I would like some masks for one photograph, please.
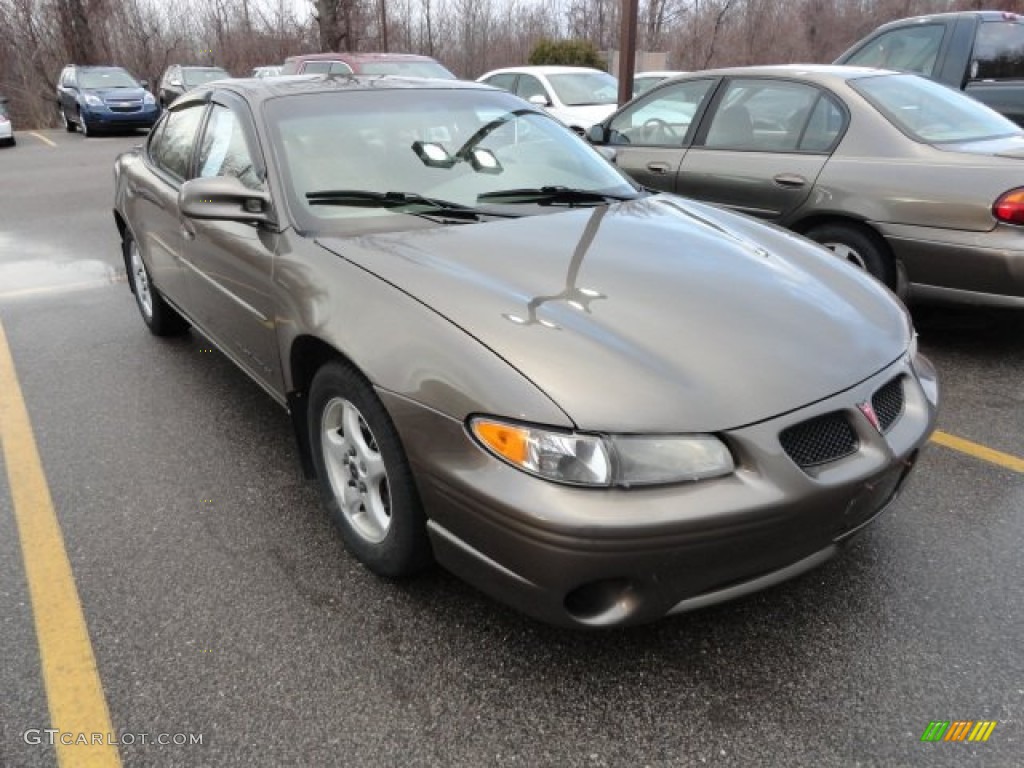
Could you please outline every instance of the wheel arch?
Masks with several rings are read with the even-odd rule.
[[[813,229],[823,226],[839,226],[856,230],[870,239],[879,250],[883,258],[887,259],[890,263],[892,284],[889,286],[901,297],[905,295],[906,285],[905,267],[890,243],[880,231],[863,218],[851,215],[825,212],[808,216],[790,224],[788,228],[797,233],[805,236]]]
[[[286,399],[299,453],[300,461],[304,476],[311,479],[316,476],[311,450],[308,423],[308,395],[313,379],[318,371],[328,362],[340,362],[350,367],[369,382],[368,378],[349,356],[321,338],[308,334],[302,334],[292,339],[287,358],[287,386]]]

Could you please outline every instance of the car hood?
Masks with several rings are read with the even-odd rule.
[[[907,349],[909,325],[901,305],[879,283],[800,237],[729,213],[665,194],[636,201],[494,222],[346,238],[320,238],[320,244],[401,289],[479,340],[545,391],[581,429],[624,432],[716,431],[749,424],[792,410],[854,386],[896,359]],[[516,416],[515,403],[505,415]]]

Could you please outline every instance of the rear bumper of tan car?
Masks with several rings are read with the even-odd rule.
[[[1001,224],[986,232],[974,232],[928,227],[875,223],[875,227],[882,234],[905,269],[910,297],[944,298],[969,303],[1024,307],[1024,228]]]
[[[642,489],[583,489],[558,485],[529,476],[485,454],[468,435],[463,424],[382,392],[406,446],[430,522],[428,527],[437,560],[445,567],[497,599],[541,620],[564,626],[606,627],[640,623],[740,596],[788,579],[824,562],[892,502],[910,472],[920,448],[935,426],[937,387],[932,366],[923,357],[903,359],[847,391],[777,418],[722,433],[738,464],[731,476],[691,484]],[[860,444],[855,454],[808,470],[800,469],[780,446],[779,433],[790,426],[836,410],[846,414]],[[898,375],[904,382],[904,410],[884,435],[856,408]]]

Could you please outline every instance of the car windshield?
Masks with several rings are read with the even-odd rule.
[[[618,81],[606,72],[589,72],[554,74],[547,75],[547,78],[560,101],[567,106],[575,106],[616,104],[618,95]]]
[[[461,207],[460,220],[540,213],[565,206],[601,204],[608,198],[632,198],[639,194],[634,186],[582,139],[542,112],[523,107],[522,101],[504,92],[485,90],[390,89],[334,93],[303,94],[270,100],[266,106],[268,123],[291,208],[301,230],[380,231],[428,225],[415,216],[428,206],[451,213]]]
[[[198,86],[216,80],[230,78],[230,74],[223,69],[215,68],[203,68],[201,69],[183,68],[184,83],[189,86]]]
[[[361,74],[374,75],[380,74],[427,78],[455,79],[455,75],[438,63],[433,61],[413,60],[396,60],[394,61],[380,61],[360,62],[358,66]]]
[[[851,85],[899,129],[915,140],[925,143],[956,143],[985,140],[1017,134],[1022,130],[1015,124],[993,110],[959,92],[917,75],[881,75],[858,78],[850,81]]]
[[[83,70],[78,73],[78,84],[80,88],[89,89],[120,88],[136,88],[140,87],[138,82],[126,71],[121,69],[103,69],[99,70]]]

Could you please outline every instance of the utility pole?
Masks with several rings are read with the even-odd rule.
[[[634,78],[638,11],[638,0],[622,0],[619,65],[618,78],[619,87],[618,102],[620,106],[631,99]]]

